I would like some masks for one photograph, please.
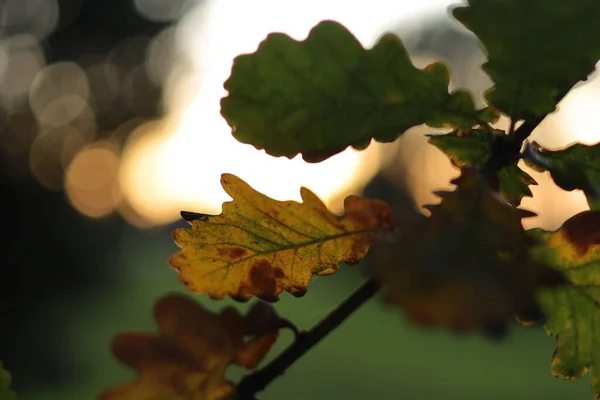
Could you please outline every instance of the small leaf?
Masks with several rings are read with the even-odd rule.
[[[225,173],[221,180],[222,186],[234,201],[224,203],[222,214],[193,220],[191,229],[179,229],[174,232],[174,239],[183,248],[171,257],[170,264],[180,271],[180,278],[189,290],[199,293],[206,293],[213,298],[222,298],[228,296],[244,301],[255,295],[267,301],[276,301],[281,291],[287,291],[296,296],[304,295],[312,275],[328,275],[337,271],[340,261],[350,265],[356,264],[366,255],[373,233],[393,227],[390,207],[385,202],[368,200],[358,196],[348,196],[345,201],[346,213],[342,216],[333,215],[318,197],[306,188],[301,189],[302,203],[291,201],[276,201],[256,191],[238,177]]]
[[[487,92],[486,97],[489,103],[515,120],[526,119],[532,116],[540,116],[554,111],[558,93],[569,89],[580,80],[585,80],[594,69],[596,63],[600,58],[600,23],[600,3],[596,0],[469,0],[468,5],[455,8],[452,13],[456,19],[477,35],[487,50],[488,60],[482,67],[496,85]]]
[[[415,68],[399,38],[390,34],[384,35],[373,48],[365,50],[351,33],[337,22],[323,21],[313,28],[304,41],[297,41],[282,33],[271,33],[260,45],[256,53],[242,55],[235,59],[230,78],[224,84],[229,93],[221,102],[221,113],[233,130],[234,137],[241,142],[251,144],[271,155],[291,158],[301,153],[307,162],[319,162],[351,146],[357,149],[365,149],[373,139],[381,142],[392,142],[409,128],[426,123],[432,126],[458,126],[467,128],[496,119],[498,115],[489,109],[476,111],[471,96],[467,91],[448,92],[449,71],[442,63],[434,63],[423,69]]]
[[[532,193],[529,187],[531,185],[537,185],[537,182],[531,176],[521,169],[516,164],[512,164],[503,168],[498,172],[498,176],[503,197],[512,205],[517,206],[521,203],[523,197],[532,197]]]
[[[578,379],[589,370],[592,380],[592,390],[595,398],[600,398],[600,221],[600,211],[584,211],[567,220],[557,232],[548,232],[538,229],[528,231],[539,243],[532,252],[536,258],[564,273],[567,284],[557,288],[541,290],[538,296],[540,304],[547,317],[545,327],[547,333],[557,337],[557,348],[552,359],[552,374],[563,379]]]
[[[10,373],[3,368],[2,362],[0,362],[0,400],[16,400],[17,398],[15,392],[11,390],[11,383],[12,379]]]
[[[421,324],[446,327],[459,331],[482,329],[490,335],[501,335],[515,313],[535,314],[538,309],[533,293],[537,287],[562,282],[561,274],[529,259],[528,252],[531,241],[521,226],[521,218],[534,214],[511,207],[490,190],[480,176],[472,170],[465,169],[460,177],[454,181],[458,188],[452,192],[438,192],[443,201],[438,205],[429,207],[432,215],[422,223],[416,224],[403,232],[393,241],[373,244],[374,272],[381,280],[389,302],[400,305],[412,319]]]
[[[234,399],[235,386],[225,379],[225,371],[230,364],[235,364],[249,368],[255,368],[268,352],[278,335],[278,330],[266,331],[259,327],[262,332],[257,334],[255,330],[257,323],[252,315],[258,315],[251,309],[247,317],[242,317],[234,308],[227,308],[217,315],[211,313],[202,308],[199,304],[179,295],[171,295],[158,302],[155,308],[155,318],[160,329],[160,334],[138,333],[122,333],[114,339],[112,349],[114,354],[119,361],[139,371],[140,376],[136,381],[107,391],[100,396],[100,400],[147,400],[164,399],[175,400],[196,399],[211,400]]]
[[[498,130],[476,129],[464,132],[456,131],[446,134],[439,134],[429,135],[429,142],[448,155],[454,165],[460,168],[467,166],[479,168],[483,166],[490,156],[495,137],[505,134]],[[519,205],[523,197],[533,195],[528,185],[537,185],[537,182],[529,175],[518,167],[517,164],[510,164],[499,171],[498,176],[502,196],[511,204],[515,206]]]
[[[544,148],[536,143],[528,143],[524,154],[526,162],[533,168],[541,172],[549,171],[555,183],[563,189],[568,191],[579,189],[584,191],[592,209],[594,209],[600,198],[600,144],[589,146],[582,144],[575,144],[563,150],[552,151]]]

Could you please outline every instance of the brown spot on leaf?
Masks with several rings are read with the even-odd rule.
[[[278,268],[273,268],[267,260],[258,260],[252,264],[249,273],[250,284],[251,284],[258,297],[266,301],[277,301],[277,279],[281,279],[285,276],[284,272]]]
[[[217,251],[220,256],[232,261],[241,259],[243,257],[247,254],[247,250],[242,247],[219,247],[218,246]]]
[[[377,226],[383,229],[388,229],[392,228],[397,224],[393,216],[392,210],[390,206],[386,203],[375,199],[372,203],[375,210],[375,213],[377,217]]]
[[[585,255],[592,246],[600,244],[600,212],[596,211],[584,211],[570,218],[563,226],[562,230],[564,233],[566,239],[573,244],[579,256]]]
[[[258,260],[251,266],[249,274],[251,289],[249,286],[246,290],[255,292],[258,297],[266,301],[273,302],[277,300],[277,280],[285,277],[285,273],[279,268],[273,268],[271,264],[266,260]],[[240,285],[245,287],[245,284]]]
[[[351,251],[349,255],[343,260],[344,263],[350,266],[358,264],[364,257],[366,253],[366,249],[367,249],[370,243],[370,235],[363,235],[352,243],[351,247]]]

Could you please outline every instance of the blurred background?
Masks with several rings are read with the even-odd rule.
[[[166,261],[176,249],[169,232],[182,225],[177,214],[181,209],[216,214],[227,197],[218,184],[221,172],[232,172],[274,199],[299,199],[299,186],[310,187],[337,212],[345,195],[358,193],[391,201],[399,213],[414,205],[437,202],[431,191],[450,187],[449,180],[459,174],[440,151],[427,144],[424,135],[434,131],[419,126],[393,144],[375,144],[362,152],[348,150],[320,164],[274,158],[235,141],[219,112],[219,99],[226,94],[222,86],[236,54],[252,52],[269,32],[281,31],[301,40],[320,19],[335,19],[346,25],[365,46],[371,46],[384,31],[399,34],[419,67],[439,58],[447,62],[453,73],[453,87],[468,87],[480,101],[490,81],[479,68],[485,57],[473,36],[451,20],[446,9],[454,0],[388,1],[306,0],[302,1],[250,0],[1,0],[0,5],[0,180],[3,239],[0,243],[0,358],[14,377],[14,386],[22,399],[93,399],[101,390],[133,378],[133,373],[115,362],[109,352],[111,337],[121,330],[156,330],[151,315],[154,301],[172,291],[185,291]],[[412,327],[400,313],[373,300],[259,396],[263,399],[378,398],[449,399],[584,399],[589,397],[589,377],[573,382],[558,381],[550,376],[550,359],[556,342],[539,328],[514,328],[503,343],[494,343],[477,336],[458,336]],[[535,133],[533,139],[550,148],[561,148],[574,141],[594,144],[600,137],[593,110],[600,108],[600,81],[595,80],[573,91]],[[301,301],[284,295],[276,308],[303,328],[309,328],[337,304],[363,279],[361,265],[313,282],[307,295]],[[582,193],[557,190],[546,174],[530,173],[541,185],[533,187],[534,197],[524,199],[522,206],[540,214],[525,223],[555,230],[565,219],[587,207]],[[196,296],[206,306],[217,310],[232,302],[215,302]],[[292,340],[285,333],[278,350]],[[244,372],[232,369],[232,378]]]

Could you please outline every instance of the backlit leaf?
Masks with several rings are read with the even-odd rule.
[[[533,142],[528,145],[525,154],[526,160],[530,166],[542,172],[549,171],[555,183],[564,190],[570,191],[576,189],[580,189],[584,191],[592,208],[596,208],[595,204],[600,198],[600,144],[590,146],[578,143],[564,149],[555,151],[548,150]]]
[[[488,60],[482,67],[496,85],[485,95],[489,103],[514,119],[525,119],[534,115],[543,115],[554,111],[558,94],[568,89],[591,73],[600,57],[600,1],[594,0],[468,0],[468,6],[456,8],[452,14],[479,38],[487,50]]]
[[[537,228],[528,232],[541,243],[534,250],[535,257],[563,272],[568,284],[559,288],[541,290],[538,297],[541,306],[547,317],[545,327],[547,333],[557,337],[557,347],[552,360],[552,374],[563,379],[578,379],[589,370],[592,380],[592,391],[595,398],[600,398],[600,211],[584,211],[567,220],[557,232],[547,232]]]
[[[459,331],[482,329],[490,334],[497,335],[502,334],[508,322],[512,321],[514,313],[539,314],[534,294],[538,286],[555,284],[562,281],[560,274],[529,258],[528,251],[531,241],[522,228],[521,219],[533,214],[510,206],[489,189],[483,180],[476,172],[466,169],[458,179],[452,182],[458,186],[454,192],[437,192],[442,199],[441,204],[427,207],[431,210],[431,217],[401,232],[394,240],[377,242],[373,245],[374,271],[385,287],[386,297],[389,302],[400,305],[411,318],[421,324],[447,327]]]
[[[459,90],[449,94],[449,71],[442,63],[434,63],[423,69],[416,68],[412,63],[403,44],[397,36],[385,34],[372,49],[365,49],[349,31],[337,22],[323,21],[313,28],[305,40],[297,41],[282,33],[271,33],[260,45],[255,53],[238,56],[235,60],[230,78],[224,84],[229,93],[221,102],[221,113],[232,128],[234,137],[241,142],[251,144],[274,156],[294,157],[301,152],[306,161],[319,162],[351,146],[357,149],[365,149],[373,139],[380,142],[392,142],[408,129],[417,125],[470,127],[496,118],[496,114],[488,109],[476,111],[470,93]]]
[[[512,164],[503,168],[498,172],[498,176],[503,197],[512,205],[517,206],[520,204],[523,197],[531,197],[532,193],[529,187],[531,185],[537,185],[537,182],[529,174],[524,171],[516,164]]]
[[[239,300],[246,300],[255,295],[267,301],[276,301],[283,290],[297,296],[303,295],[313,274],[328,275],[337,271],[340,261],[350,265],[358,263],[365,255],[369,247],[373,233],[391,228],[393,223],[390,208],[385,202],[368,200],[358,196],[349,196],[345,201],[345,215],[338,216],[330,212],[320,199],[305,187],[300,190],[303,203],[292,201],[276,201],[256,191],[238,177],[225,173],[220,182],[233,201],[224,203],[222,214],[214,216],[203,216],[191,222],[191,229],[179,229],[174,232],[174,239],[183,248],[171,257],[170,264],[180,272],[180,278],[191,291],[205,293],[214,298],[232,297]]]
[[[188,298],[178,295],[171,295],[159,301],[155,308],[155,318],[160,330],[160,334],[140,333],[122,333],[114,339],[112,349],[115,356],[122,363],[136,369],[139,373],[138,379],[132,383],[108,390],[100,396],[100,400],[189,400],[194,399],[211,400],[234,399],[235,386],[225,378],[225,371],[230,364],[236,364],[248,368],[255,368],[267,353],[278,336],[277,326],[272,325],[270,330],[257,323],[256,317],[264,313],[253,309],[243,318],[234,308],[226,308],[219,314],[212,314]],[[254,307],[265,308],[265,303]]]
[[[483,166],[491,154],[495,135],[504,135],[503,131],[487,129],[472,129],[474,130],[462,132],[457,130],[448,134],[441,134],[429,135],[429,142],[438,148],[449,156],[453,164],[460,168],[467,166],[479,168]],[[533,195],[528,185],[537,185],[537,182],[528,174],[522,170],[515,164],[510,164],[499,171],[498,176],[502,196],[510,203],[515,206],[519,205],[523,197]]]

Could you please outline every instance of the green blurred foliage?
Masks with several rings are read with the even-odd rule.
[[[549,400],[589,398],[589,383],[584,380],[567,383],[550,375],[549,358],[555,346],[555,339],[544,334],[541,327],[527,329],[514,326],[505,342],[491,342],[479,336],[460,336],[418,328],[411,324],[394,308],[389,308],[374,299],[354,314],[336,331],[302,358],[258,397],[262,400],[345,399],[379,398],[384,399],[403,398],[426,399],[444,398],[468,400],[542,399]],[[54,311],[65,316],[64,334],[72,346],[63,350],[74,359],[80,372],[69,384],[59,387],[32,388],[20,394],[20,400],[42,400],[91,399],[105,388],[134,378],[134,372],[116,362],[109,352],[110,339],[120,331],[156,331],[152,313],[155,301],[168,292],[182,292],[186,289],[178,281],[176,273],[168,267],[167,260],[175,247],[165,234],[142,233],[130,228],[123,237],[118,267],[122,275],[111,293],[87,300],[65,302]],[[345,298],[363,279],[361,267],[348,267],[341,270],[336,276],[316,278],[302,300],[286,295],[276,305],[278,312],[304,328],[312,326]],[[227,300],[214,301],[198,295],[198,300],[207,308],[216,310],[231,304],[244,310],[250,305]],[[270,354],[269,360],[292,341],[291,334],[286,332]],[[231,378],[236,379],[244,370],[231,370]]]

